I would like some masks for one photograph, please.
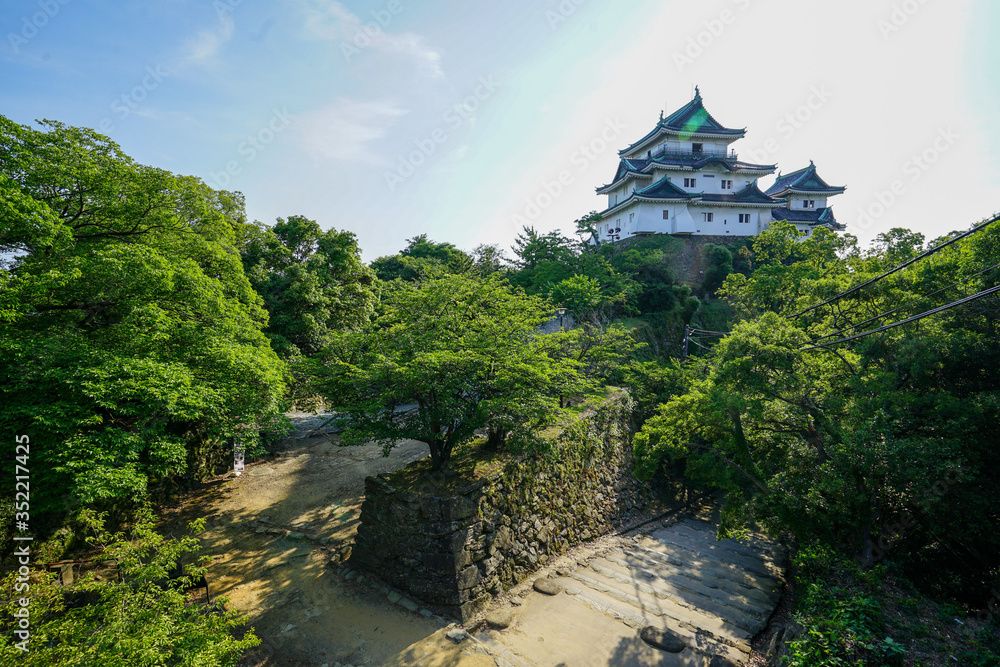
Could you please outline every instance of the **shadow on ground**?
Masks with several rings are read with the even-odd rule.
[[[306,415],[298,415],[299,431],[279,445],[279,455],[249,466],[242,477],[214,481],[189,494],[164,515],[164,530],[179,537],[189,521],[202,516],[207,521],[202,553],[212,557],[208,578],[214,596],[228,598],[230,607],[245,612],[263,644],[240,662],[241,667],[348,665],[382,665],[414,643],[434,635],[441,623],[393,606],[380,594],[339,580],[327,565],[340,544],[352,539],[357,529],[366,476],[394,470],[427,455],[425,444],[404,441],[385,459],[379,446],[340,447],[335,436],[308,436],[316,419]]]

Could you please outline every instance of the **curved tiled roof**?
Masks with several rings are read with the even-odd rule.
[[[701,199],[706,202],[716,203],[749,204],[763,204],[772,205],[783,203],[781,199],[776,199],[762,192],[755,182],[748,185],[740,191],[731,195],[709,194],[702,195]]]
[[[741,136],[745,135],[745,129],[736,129],[726,128],[713,117],[704,106],[700,91],[696,87],[696,95],[692,101],[666,118],[661,120],[660,127],[686,134],[711,134]]]
[[[659,199],[692,199],[699,198],[700,194],[686,192],[672,183],[669,177],[665,177],[646,188],[637,191],[636,195],[640,197]]]
[[[846,187],[831,186],[818,175],[815,165],[811,162],[809,167],[778,178],[776,182],[766,192],[770,195],[781,195],[793,190],[821,194],[840,194],[845,191]]]
[[[745,170],[754,171],[765,171],[772,174],[777,165],[760,165],[729,158],[712,157],[703,157],[693,154],[689,155],[675,155],[659,157],[647,161],[647,167],[652,164],[659,164],[669,166],[677,166],[688,167],[698,170],[710,165],[719,165],[732,172]]]
[[[812,210],[808,209],[790,209],[786,207],[772,209],[772,217],[776,220],[783,220],[794,223],[801,224],[807,224],[811,226],[828,226],[836,230],[841,230],[846,229],[846,226],[838,223],[833,213],[833,209],[830,207]]]
[[[625,154],[635,150],[660,134],[678,134],[686,136],[711,135],[738,138],[745,136],[747,130],[728,128],[717,121],[705,108],[699,89],[696,88],[696,95],[690,102],[667,117],[662,117],[656,127],[647,135],[619,153]]]

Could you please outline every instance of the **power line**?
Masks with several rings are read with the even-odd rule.
[[[996,264],[975,274],[965,277],[949,286],[927,295],[912,300],[898,307],[869,319],[815,339],[811,342],[815,343],[824,339],[834,337],[853,329],[857,329],[873,322],[877,321],[917,303],[931,298],[954,288],[968,281],[995,269],[1000,268],[1000,264]]]
[[[947,247],[980,231],[1000,220],[999,216],[981,224],[966,232],[935,247],[930,249],[919,255],[878,276],[833,297],[819,304],[813,306],[791,316],[791,318],[798,318],[805,314],[849,296],[900,271],[917,262],[933,255]]]
[[[999,286],[986,290],[947,305],[934,309],[913,317],[870,331],[822,344],[804,348],[800,351],[807,351],[826,348],[838,344],[855,340],[886,331],[911,323],[991,295],[1000,292],[1000,285]]]

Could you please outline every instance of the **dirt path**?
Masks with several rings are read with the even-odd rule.
[[[201,536],[205,554],[212,556],[209,579],[213,595],[229,597],[230,605],[246,613],[264,643],[240,664],[247,667],[288,666],[382,665],[442,628],[440,621],[390,605],[384,595],[338,580],[327,565],[339,544],[355,535],[366,476],[394,470],[427,455],[426,445],[412,441],[401,443],[386,459],[378,446],[347,448],[336,445],[336,437],[306,437],[317,425],[314,415],[292,415],[298,432],[282,443],[280,455],[273,460],[249,466],[242,477],[217,480],[191,495],[165,517],[167,529],[177,535],[191,518],[206,517],[207,529]]]

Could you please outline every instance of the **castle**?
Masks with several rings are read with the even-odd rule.
[[[844,192],[847,188],[828,185],[819,175],[814,164],[787,175],[779,174],[776,182],[765,192],[758,187],[758,179],[775,173],[777,165],[760,165],[740,161],[730,145],[746,136],[746,129],[729,129],[717,122],[705,108],[700,92],[697,88],[693,100],[667,118],[662,115],[659,122],[649,134],[619,153],[622,160],[612,183],[598,188],[596,193],[608,196],[608,207],[600,215],[597,229],[599,241],[616,241],[631,237],[654,234],[732,236],[754,236],[776,221],[789,221],[807,236],[819,225],[841,232],[846,227],[836,221],[827,199]]]

